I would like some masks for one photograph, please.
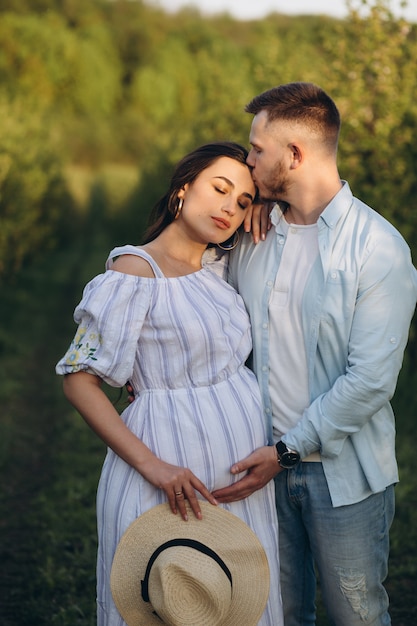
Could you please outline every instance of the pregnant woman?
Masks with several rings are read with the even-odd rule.
[[[122,534],[137,517],[160,503],[168,502],[172,511],[187,521],[186,499],[193,517],[201,518],[201,499],[217,506],[211,491],[229,485],[234,479],[229,470],[235,462],[267,443],[259,390],[254,374],[244,365],[252,349],[249,320],[240,295],[222,278],[221,263],[216,262],[220,248],[227,249],[239,235],[238,231],[255,198],[256,190],[246,161],[247,151],[237,144],[226,142],[203,145],[183,158],[176,167],[168,191],[155,208],[155,219],[141,246],[126,245],[111,251],[105,270],[88,283],[74,314],[78,329],[71,346],[55,368],[64,378],[64,391],[68,399],[108,447],[98,488],[97,503],[98,532],[97,597],[99,626],[124,626],[112,598],[109,577],[115,551]],[[257,535],[266,551],[270,570],[270,597],[259,625],[282,626],[274,487],[272,482],[248,498],[223,507],[242,519]],[[102,381],[119,388],[130,381],[136,398],[120,415],[102,389]]]

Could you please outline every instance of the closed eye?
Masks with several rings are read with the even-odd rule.
[[[249,207],[251,203],[248,198],[248,201],[239,200],[238,202],[238,206],[243,210],[247,210]],[[215,186],[215,190],[219,193],[223,195],[226,195],[228,192],[228,190],[225,190],[221,188]]]

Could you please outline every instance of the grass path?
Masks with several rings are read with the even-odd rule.
[[[105,449],[63,398],[60,378],[54,374],[55,363],[63,352],[75,327],[72,323],[71,313],[80,294],[80,262],[78,253],[73,256],[62,254],[26,270],[17,284],[3,290],[0,345],[3,375],[0,385],[0,397],[5,408],[1,421],[1,457],[2,485],[0,497],[0,622],[3,626],[69,625],[94,625],[95,599],[94,561],[96,548],[94,503],[97,478]]]

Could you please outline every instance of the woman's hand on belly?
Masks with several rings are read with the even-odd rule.
[[[167,496],[170,507],[174,514],[180,513],[185,522],[188,518],[185,503],[187,499],[196,518],[201,519],[202,515],[196,491],[202,495],[207,501],[216,506],[218,502],[202,482],[190,469],[170,464],[163,461],[155,457],[146,459],[148,460],[139,469],[142,476],[157,488],[164,490]]]

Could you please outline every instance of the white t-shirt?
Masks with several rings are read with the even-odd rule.
[[[301,314],[301,303],[308,276],[319,254],[317,224],[309,225],[288,224],[282,216],[282,226],[287,233],[282,256],[269,304],[270,340],[270,368],[269,383],[272,406],[274,434],[278,439],[298,422],[305,408],[310,404],[308,384],[306,350],[303,337]],[[276,351],[271,346],[277,346]]]

